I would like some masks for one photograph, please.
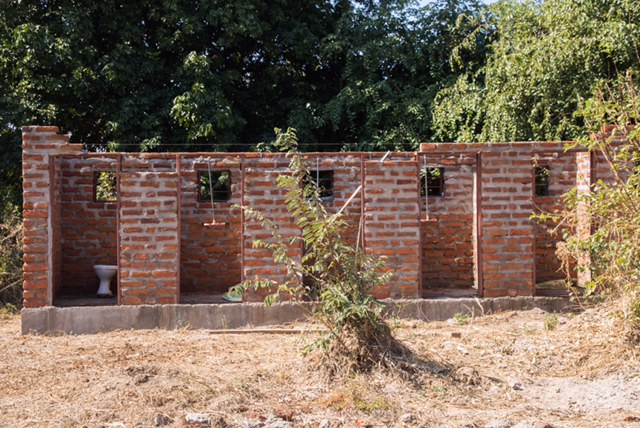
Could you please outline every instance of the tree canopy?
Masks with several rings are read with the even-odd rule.
[[[20,126],[27,124],[55,124],[72,134],[72,142],[85,144],[86,148],[134,151],[254,150],[259,143],[270,140],[275,126],[297,128],[303,150],[415,148],[417,143],[430,135],[432,102],[438,90],[457,77],[449,65],[449,52],[473,29],[454,25],[460,14],[476,15],[481,8],[477,0],[440,0],[421,8],[412,0],[279,0],[275,1],[169,0],[34,0],[29,2],[10,0],[0,3],[0,140],[3,146],[0,182],[19,204]]]
[[[475,18],[476,31],[459,47],[461,51],[478,49],[475,45],[477,34],[492,34],[485,63],[477,69],[466,70],[453,86],[444,89],[438,94],[434,111],[434,137],[446,141],[499,141],[576,139],[584,130],[584,122],[581,110],[602,85],[611,83],[630,70],[638,70],[640,63],[640,8],[635,0],[590,0],[577,2],[572,0],[519,1],[503,0]],[[481,44],[478,48],[487,51],[487,45]]]
[[[303,151],[415,149],[420,141],[474,141],[573,139],[579,136],[583,121],[579,111],[599,87],[627,71],[639,68],[640,10],[634,0],[503,0],[487,8],[475,0],[437,0],[421,7],[416,0],[293,0],[228,2],[220,0],[102,0],[10,0],[0,3],[0,141],[4,150],[0,162],[1,197],[20,203],[20,126],[34,123],[58,125],[90,150],[161,151],[218,150],[222,151],[263,150],[275,127],[296,127]]]

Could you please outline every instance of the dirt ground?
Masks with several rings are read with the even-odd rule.
[[[171,426],[264,427],[462,427],[559,427],[640,426],[640,349],[627,346],[616,333],[617,319],[591,310],[579,315],[553,315],[537,310],[439,322],[395,321],[396,333],[415,354],[429,363],[431,370],[423,370],[409,380],[377,371],[369,374],[327,383],[300,353],[301,348],[314,334],[215,334],[202,330],[152,331],[129,331],[83,336],[21,336],[19,316],[4,316],[0,321],[0,427],[138,427]],[[558,323],[552,331],[544,327]],[[313,327],[299,324],[296,329]]]

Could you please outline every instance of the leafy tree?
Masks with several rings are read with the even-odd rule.
[[[585,120],[578,112],[585,102],[593,97],[596,87],[603,82],[614,82],[617,77],[632,69],[638,70],[640,62],[640,10],[634,0],[596,0],[580,2],[569,0],[522,1],[504,0],[491,7],[489,11],[475,20],[476,29],[456,52],[473,51],[477,35],[494,33],[485,65],[476,70],[466,71],[453,86],[443,89],[437,96],[434,112],[435,139],[461,141],[498,141],[575,139],[581,134]]]
[[[286,266],[288,275],[283,283],[277,283],[266,279],[250,280],[237,287],[235,292],[244,293],[248,288],[265,289],[270,293],[265,302],[269,304],[283,297],[305,298],[317,296],[317,305],[314,311],[314,318],[325,326],[329,332],[306,347],[306,352],[320,350],[320,367],[326,370],[329,376],[366,371],[377,366],[395,368],[407,351],[393,336],[383,316],[384,305],[369,294],[373,288],[388,281],[391,273],[380,273],[385,263],[376,256],[368,255],[360,248],[347,245],[342,238],[346,224],[339,213],[330,215],[325,210],[320,197],[320,191],[315,183],[308,179],[309,173],[305,157],[298,155],[298,143],[295,131],[291,128],[284,132],[277,129],[274,147],[291,155],[289,173],[278,177],[277,186],[286,192],[287,208],[300,232],[299,236],[288,237],[281,234],[277,225],[261,212],[247,207],[243,207],[248,218],[260,221],[266,229],[271,231],[272,239],[254,241],[254,247],[269,249],[273,254],[274,262]],[[289,256],[290,249],[300,244],[307,250],[301,259]]]
[[[273,126],[289,124],[298,128],[305,150],[412,148],[429,133],[430,102],[442,83],[451,79],[447,51],[461,40],[467,29],[452,30],[457,14],[477,12],[477,0],[441,0],[423,10],[409,0],[350,0],[277,1],[247,0],[239,2],[216,0],[98,0],[5,0],[0,5],[0,224],[13,224],[13,216],[21,204],[20,127],[27,124],[55,124],[71,134],[71,140],[93,150],[157,151],[228,150],[252,150],[270,139]]]
[[[339,141],[350,149],[365,150],[414,150],[418,144],[431,136],[431,112],[433,100],[438,90],[452,83],[459,72],[453,72],[450,62],[450,51],[467,37],[474,27],[465,24],[469,19],[456,27],[456,19],[476,16],[481,8],[477,1],[439,0],[419,9],[408,1],[380,1],[351,6],[340,21],[337,31],[326,40],[323,52],[328,59],[337,63],[336,70],[341,79],[337,94],[317,111],[317,122],[330,141]],[[478,37],[477,50],[466,55],[469,62],[481,61],[484,54],[481,47],[484,43]]]

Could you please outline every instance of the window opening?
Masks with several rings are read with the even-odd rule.
[[[535,196],[541,197],[545,196],[549,196],[549,187],[550,171],[548,166],[539,166],[535,168]]]
[[[117,190],[116,173],[113,171],[95,171],[94,174],[93,187],[94,201],[99,202],[113,202],[117,201]]]
[[[420,176],[420,196],[433,196],[442,197],[444,194],[444,167],[426,167],[420,171],[421,178]]]
[[[310,172],[308,178],[317,186],[318,190],[319,197],[322,199],[328,199],[334,197],[334,170],[317,170],[314,172]]]
[[[230,171],[209,171],[198,172],[198,201],[203,202],[222,202],[230,200],[231,196],[231,176]]]

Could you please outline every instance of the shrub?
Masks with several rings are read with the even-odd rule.
[[[640,273],[640,129],[635,126],[640,118],[640,101],[638,97],[638,83],[632,75],[628,75],[615,87],[603,87],[598,96],[587,105],[584,115],[592,132],[590,137],[582,139],[579,143],[598,155],[598,159],[604,159],[611,171],[611,179],[597,181],[588,192],[578,192],[576,188],[566,196],[566,207],[558,216],[562,227],[566,227],[563,240],[558,247],[558,253],[567,267],[574,260],[583,261],[579,269],[591,275],[591,279],[586,284],[585,295],[609,298],[616,302],[625,321],[627,336],[637,341],[640,336]],[[606,128],[606,132],[599,132],[603,123],[613,124]]]
[[[270,304],[284,298],[317,300],[313,314],[314,318],[327,328],[327,333],[305,347],[304,353],[317,351],[319,364],[330,375],[361,372],[376,366],[392,367],[405,352],[403,347],[394,338],[384,316],[384,305],[369,294],[374,287],[388,281],[390,273],[382,273],[385,264],[382,259],[365,254],[357,243],[355,247],[346,244],[342,238],[346,223],[339,214],[329,215],[323,206],[318,188],[313,181],[308,179],[309,173],[305,158],[296,151],[298,146],[295,130],[289,129],[285,132],[276,129],[275,147],[291,156],[289,172],[278,177],[276,186],[285,190],[287,208],[300,231],[300,236],[285,237],[280,234],[277,225],[262,213],[247,207],[243,208],[247,217],[261,222],[264,227],[271,231],[272,239],[254,241],[254,247],[271,250],[276,263],[284,264],[287,269],[287,278],[281,285],[269,280],[247,281],[236,290],[243,293],[249,288],[270,290],[264,303]],[[298,245],[306,249],[302,257],[298,259],[288,255],[289,249]]]
[[[0,207],[0,306],[5,306],[5,308],[12,308],[21,307],[22,301],[22,246],[23,230],[21,217],[18,208],[7,202],[4,206]]]

